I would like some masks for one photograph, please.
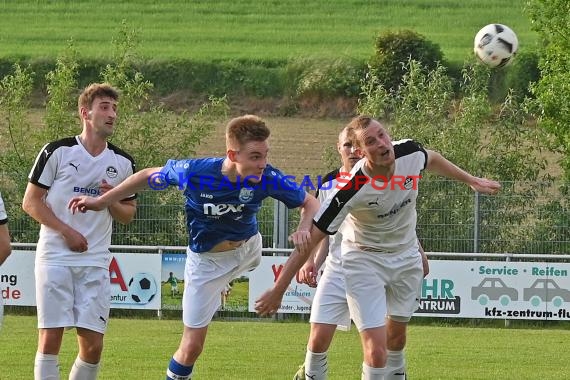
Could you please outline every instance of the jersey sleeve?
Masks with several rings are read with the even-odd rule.
[[[268,194],[269,196],[282,202],[289,208],[294,208],[299,207],[303,204],[307,194],[304,189],[295,183],[292,176],[287,176],[278,169],[272,167],[264,174],[269,178],[263,178],[271,184],[267,186]]]
[[[8,221],[7,214],[6,212],[4,203],[0,192],[0,225],[6,224]]]
[[[336,189],[333,191],[329,191],[327,197],[321,201],[321,206],[313,220],[314,225],[326,234],[333,235],[337,232],[344,220],[350,211],[350,201],[353,195],[353,192],[349,190]]]
[[[423,165],[422,170],[425,170],[427,165],[428,159],[428,154],[426,150],[422,145],[421,143],[417,142],[412,140],[412,143],[416,145],[418,152],[419,150],[422,154],[423,152],[424,161]]]
[[[184,159],[186,160],[177,160],[169,159],[161,170],[162,175],[161,180],[163,180],[169,185],[175,185],[182,189],[185,185],[186,180],[190,178],[193,170],[192,160]]]
[[[129,162],[129,164],[127,170],[127,174],[123,180],[124,181],[125,180],[136,172],[136,167],[135,162],[133,158],[129,156],[128,158]],[[133,200],[137,198],[137,193],[135,193],[131,195],[122,200],[126,201]]]
[[[397,157],[403,156],[409,154],[413,154],[419,152],[422,154],[423,160],[423,164],[421,170],[425,170],[427,165],[428,159],[428,154],[422,145],[422,144],[414,140],[408,139],[404,139],[406,140],[401,140],[394,142],[394,148],[396,156]]]
[[[50,144],[46,144],[41,150],[36,159],[29,175],[29,182],[42,188],[47,190],[52,186],[57,172],[58,162],[57,150]]]

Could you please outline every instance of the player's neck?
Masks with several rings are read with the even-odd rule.
[[[395,163],[390,164],[389,166],[379,165],[373,163],[367,159],[364,168],[370,177],[381,176],[390,179],[394,173],[395,169]]]
[[[231,182],[236,183],[238,174],[237,169],[235,165],[230,159],[226,157],[223,162],[222,165],[221,171],[223,176],[224,176]]]
[[[95,134],[86,133],[84,130],[79,136],[79,140],[87,152],[94,157],[95,157],[102,153],[107,147],[107,143],[106,139],[100,137]]]

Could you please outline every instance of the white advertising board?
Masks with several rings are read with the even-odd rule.
[[[273,285],[283,267],[287,257],[267,257],[263,256],[259,266],[254,270],[249,273],[249,311],[254,312],[255,301],[259,296]],[[297,313],[306,314],[310,313],[312,300],[314,293],[316,289],[310,287],[297,281],[298,280],[294,278],[284,295],[282,303],[278,311],[280,313]]]
[[[430,260],[430,272],[423,282],[419,306],[414,316],[507,319],[550,320],[570,320],[570,263],[537,262],[474,261],[470,260]],[[249,310],[254,311],[254,300],[272,286],[287,258],[288,257],[263,257],[260,266],[250,274]],[[309,313],[314,290],[294,280],[285,295],[279,312],[290,313]]]
[[[145,309],[158,310],[161,306],[161,284],[160,280],[161,266],[161,256],[156,254],[113,253],[109,269],[111,282],[111,307],[126,309]],[[35,306],[35,291],[34,268],[35,252],[14,250],[7,260],[0,268],[0,288],[6,305],[29,306]]]
[[[420,306],[415,315],[476,318],[551,320],[570,320],[570,263],[482,261],[464,261],[430,260],[430,273],[423,282]]]

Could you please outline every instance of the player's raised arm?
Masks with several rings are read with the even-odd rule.
[[[156,186],[163,184],[164,176],[161,172],[162,167],[144,169],[130,176],[119,185],[97,198],[86,196],[75,197],[70,200],[67,207],[74,213],[77,211],[84,213],[89,210],[98,211],[102,210],[117,202],[129,197],[131,195],[148,187],[155,188],[164,188],[167,186]]]
[[[487,194],[495,194],[500,190],[501,186],[499,182],[474,176],[457,166],[445,158],[438,152],[431,150],[426,150],[428,156],[427,167],[426,165],[427,170],[431,171],[439,175],[462,182],[470,186],[475,191]]]

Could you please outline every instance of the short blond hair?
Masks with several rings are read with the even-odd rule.
[[[358,133],[366,129],[374,120],[371,116],[362,115],[353,118],[347,125],[345,128],[347,131],[347,135],[348,139],[352,142],[353,146],[357,147],[361,147],[360,143],[358,139]]]
[[[263,120],[259,117],[255,115],[245,115],[243,116],[234,118],[227,124],[226,131],[226,142],[227,148],[238,148],[251,141],[266,141],[270,135],[270,131]]]

